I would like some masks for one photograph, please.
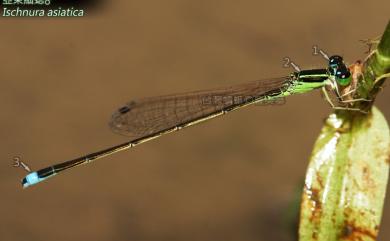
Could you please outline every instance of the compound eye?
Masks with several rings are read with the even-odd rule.
[[[350,84],[351,80],[351,74],[349,70],[344,66],[341,66],[341,67],[337,69],[335,75],[337,83],[342,86],[346,86]]]
[[[332,68],[334,68],[338,66],[343,63],[343,58],[340,56],[338,55],[334,55],[330,57],[329,60],[329,66]]]

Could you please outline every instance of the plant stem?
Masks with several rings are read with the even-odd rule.
[[[369,102],[364,102],[356,103],[356,107],[360,108],[367,111],[371,110],[371,108],[377,95],[381,89],[386,77],[380,77],[386,74],[390,74],[390,21],[389,21],[385,30],[378,45],[376,50],[374,50],[368,59],[364,62],[363,79],[359,87],[358,92],[358,98],[362,98],[367,99],[372,101]]]

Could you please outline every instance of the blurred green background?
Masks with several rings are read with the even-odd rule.
[[[222,241],[295,240],[287,221],[291,204],[301,187],[310,153],[325,118],[331,110],[318,92],[288,98],[284,106],[259,106],[247,108],[179,132],[73,170],[26,190],[21,190],[20,179],[26,174],[20,169],[12,168],[12,157],[18,155],[35,170],[59,162],[124,142],[128,138],[112,134],[107,125],[111,112],[133,98],[226,86],[253,80],[286,75],[293,70],[282,68],[282,58],[288,56],[303,68],[318,68],[327,65],[321,57],[312,56],[312,45],[316,44],[330,54],[340,54],[350,63],[365,57],[367,48],[358,40],[380,36],[389,18],[390,1],[386,0],[376,1],[219,1],[205,0],[142,1],[123,0],[106,3],[83,18],[34,19],[30,18],[0,18],[0,101],[1,165],[0,240],[62,240],[204,241]],[[390,240],[390,199],[387,199],[379,241]],[[390,88],[384,88],[376,103],[390,121]]]

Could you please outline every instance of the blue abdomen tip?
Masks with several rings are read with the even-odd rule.
[[[31,173],[30,173],[22,180],[22,184],[25,189],[27,187],[33,185],[41,181],[42,179],[39,178],[37,172],[33,172]]]

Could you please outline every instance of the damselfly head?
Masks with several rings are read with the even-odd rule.
[[[338,55],[334,55],[329,58],[329,65],[328,70],[332,76],[334,76],[335,79],[338,85],[342,86],[346,86],[350,84],[351,80],[351,75],[350,71],[346,66],[344,62],[342,57]]]

